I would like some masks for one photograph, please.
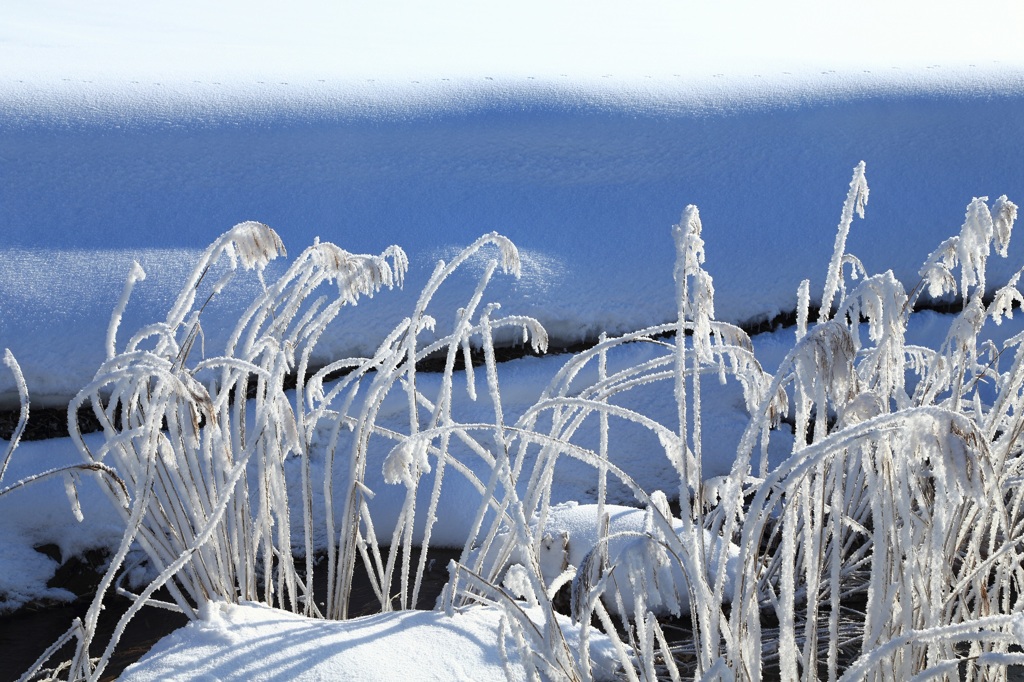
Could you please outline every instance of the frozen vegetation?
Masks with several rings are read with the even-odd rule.
[[[970,201],[959,233],[938,244],[907,288],[888,271],[872,275],[846,247],[855,215],[863,216],[869,191],[863,162],[853,172],[817,312],[810,308],[809,281],[799,285],[795,341],[762,364],[747,333],[715,318],[714,282],[706,271],[700,212],[688,205],[674,229],[677,321],[607,338],[572,356],[497,363],[494,340],[514,338],[542,351],[548,339],[540,323],[487,301],[491,278],[519,274],[519,251],[506,237],[489,233],[436,267],[412,309],[371,356],[346,358],[310,372],[309,359],[325,325],[355,304],[370,305],[402,284],[409,259],[394,245],[377,256],[351,254],[328,242],[314,242],[271,279],[267,265],[286,254],[280,236],[262,223],[240,223],[208,248],[165,318],[135,330],[123,330],[120,315],[146,274],[134,267],[107,330],[106,361],[68,407],[71,440],[81,459],[0,489],[0,504],[61,477],[72,513],[82,518],[84,490],[103,492],[123,531],[90,610],[63,637],[77,646],[70,661],[39,660],[34,670],[57,679],[97,679],[138,608],[161,607],[184,612],[192,622],[124,673],[127,680],[210,674],[223,678],[357,674],[391,651],[458,648],[460,656],[429,656],[430,674],[522,679],[795,679],[822,674],[830,679],[1005,678],[1024,629],[1019,603],[1024,525],[1020,433],[1024,426],[1024,332],[994,333],[1024,300],[1016,275],[1000,285],[989,281],[989,260],[1006,255],[1018,208],[1005,197]],[[239,318],[221,355],[200,348],[205,306],[239,276],[256,277],[259,292]],[[414,613],[431,543],[462,546],[433,614]],[[88,656],[104,595],[113,590],[135,600],[98,659]],[[474,262],[478,283],[457,310],[438,310],[431,300],[456,271]],[[366,567],[381,614],[348,619],[356,563]],[[556,361],[545,388],[527,396],[513,374],[528,364]],[[925,295],[957,302],[954,316],[911,312]],[[79,405],[91,406],[103,433],[84,437],[76,427]],[[726,452],[711,444],[731,440],[716,411],[743,413]],[[913,342],[915,321],[921,314],[933,347]],[[22,388],[23,419],[30,409],[17,361],[4,358]],[[312,598],[316,572],[326,572],[327,598]],[[5,469],[21,456],[16,434],[2,462]],[[441,372],[425,374],[416,369],[427,358],[440,358]],[[294,369],[299,383],[288,391],[284,379]]]
[[[476,2],[301,0],[280,8],[187,0],[167,6],[112,0],[88,11],[68,0],[0,7],[0,407],[20,414],[10,441],[0,441],[0,615],[75,596],[48,583],[58,562],[34,548],[55,544],[62,559],[101,549],[108,561],[86,615],[73,621],[24,679],[100,680],[145,612],[176,611],[189,621],[124,673],[124,679],[528,679],[532,680],[1005,679],[1010,666],[1023,665],[1024,401],[1023,239],[1010,239],[1018,208],[1024,189],[1024,55],[1009,29],[1024,22],[1018,0],[906,2],[864,0],[854,8],[794,0],[624,3],[527,0],[501,9]],[[27,442],[18,436],[49,407],[66,408],[69,437]],[[109,636],[99,615],[113,595],[132,605]],[[418,611],[434,577],[446,578],[434,610]],[[745,333],[783,312],[794,324]]]

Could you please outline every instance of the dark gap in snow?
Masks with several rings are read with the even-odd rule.
[[[547,353],[535,351],[530,344],[517,344],[495,348],[495,360],[500,363],[532,356],[537,357],[549,355],[575,354],[590,348],[597,343],[596,339],[586,339],[575,343],[549,346]],[[417,371],[423,372],[442,373],[445,369],[447,352],[438,352],[417,363]],[[484,353],[482,348],[472,346],[470,354],[473,367],[480,367],[484,366]],[[454,365],[454,371],[465,370],[464,354],[460,351],[456,355]]]
[[[58,407],[32,408],[21,440],[29,441],[68,436],[66,408]],[[496,360],[500,363],[532,356],[574,354],[588,349],[599,343],[597,338],[587,337],[573,343],[554,344],[544,353],[535,351],[529,343],[495,347]],[[793,327],[797,325],[797,310],[791,310],[741,323],[736,326],[751,336]],[[915,305],[914,312],[931,311],[946,314],[958,314],[964,307],[960,298],[941,300],[922,298]],[[19,409],[0,410],[0,439],[10,440],[19,418]],[[445,371],[446,351],[442,351],[420,361],[417,365],[418,372],[439,373]],[[78,422],[82,433],[98,432],[101,427],[90,406],[86,405],[78,410]],[[474,347],[471,351],[471,362],[476,367],[484,365],[484,354],[482,348]],[[286,390],[295,389],[297,374],[291,371],[285,378],[284,386]],[[464,356],[460,349],[455,358],[454,371],[465,369]],[[810,324],[817,320],[820,310],[818,306],[810,306],[808,313]],[[335,380],[347,374],[349,370],[340,370],[329,375],[327,380]],[[249,398],[254,397],[257,386],[254,376],[249,385]],[[308,370],[309,378],[323,366],[313,366]],[[983,298],[984,305],[988,306],[994,298],[989,295]],[[669,338],[675,335],[672,331],[660,336]],[[1020,305],[1014,301],[1013,310],[1020,309]]]
[[[51,438],[65,437],[69,435],[67,424],[67,407],[38,407],[30,406],[30,414],[21,440],[25,441],[40,440]],[[0,439],[9,440],[18,422],[20,412],[18,408],[7,410],[0,410]],[[89,433],[101,430],[100,424],[93,413],[91,405],[86,405],[78,410],[78,422],[83,433]]]
[[[69,628],[74,618],[83,618],[89,606],[88,599],[77,602],[39,610],[24,609],[0,619],[0,648],[4,653],[4,666],[0,679],[14,679],[29,668],[43,651]],[[187,623],[183,615],[156,608],[144,608],[133,617],[100,680],[115,680],[125,668],[146,654],[158,640]],[[105,608],[100,614],[98,630],[92,655],[98,656],[111,636],[119,618],[131,604],[125,597],[112,597],[105,600]],[[51,660],[67,660],[73,653],[73,644],[69,644]]]
[[[102,549],[93,549],[65,559],[48,583],[49,587],[65,589],[76,596],[72,602],[33,602],[0,618],[0,651],[4,652],[1,679],[14,679],[31,666],[43,651],[69,628],[75,618],[83,618],[89,608],[109,561],[109,552]],[[146,653],[159,639],[188,622],[184,615],[156,608],[144,608],[131,620],[131,627],[126,629],[101,680],[114,680],[129,665]],[[119,619],[131,604],[125,596],[109,595],[105,599],[92,654],[98,656],[110,638]],[[42,545],[34,549],[58,562],[62,560],[60,549],[54,545]],[[66,660],[73,652],[73,644],[68,644],[52,660]],[[159,590],[155,596],[159,599],[170,600],[167,590]]]
[[[796,309],[788,311],[781,312],[770,318],[766,316],[746,321],[737,325],[750,336],[771,332],[796,326],[798,313]],[[913,312],[929,311],[953,315],[960,313],[963,309],[963,300],[959,298],[941,299],[928,299],[921,297],[914,306]],[[808,311],[808,319],[810,325],[816,322],[820,313],[820,306],[811,305]],[[995,297],[991,295],[986,295],[982,301],[985,306],[990,305]],[[1013,306],[1014,311],[1020,309],[1020,304],[1014,301]]]

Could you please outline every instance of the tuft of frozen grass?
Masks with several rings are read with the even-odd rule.
[[[705,270],[700,211],[688,205],[674,229],[678,319],[600,342],[568,359],[534,404],[512,421],[505,411],[494,340],[516,330],[537,350],[546,349],[547,335],[534,319],[501,313],[485,294],[498,270],[516,277],[520,262],[514,245],[499,234],[484,235],[449,262],[439,262],[409,314],[367,358],[344,358],[311,372],[309,357],[322,331],[347,305],[401,283],[409,261],[396,246],[376,256],[350,254],[335,245],[315,242],[274,282],[264,282],[264,266],[285,249],[271,229],[257,223],[240,224],[213,244],[163,322],[144,327],[117,350],[118,318],[141,271],[133,271],[110,324],[107,361],[68,408],[73,435],[88,467],[102,467],[106,489],[122,512],[127,530],[88,615],[64,636],[78,641],[77,654],[59,674],[72,680],[100,677],[120,634],[144,604],[177,609],[196,619],[211,602],[259,601],[311,617],[348,618],[356,563],[365,568],[382,612],[410,608],[418,602],[442,492],[455,475],[475,490],[469,532],[437,607],[450,614],[483,606],[502,611],[497,648],[506,666],[533,679],[595,680],[588,639],[594,627],[604,631],[625,679],[865,679],[1004,679],[1022,628],[1017,596],[1024,587],[1024,336],[1011,337],[1002,347],[978,340],[989,320],[997,324],[1024,300],[1016,276],[999,289],[986,281],[987,260],[1006,254],[1017,208],[1005,198],[969,202],[962,230],[930,254],[910,292],[889,272],[871,274],[845,247],[855,213],[863,217],[869,191],[863,162],[854,171],[825,278],[818,321],[810,324],[810,282],[797,290],[796,343],[773,375],[763,370],[744,331],[714,319],[714,284]],[[702,386],[708,379],[739,384],[750,419],[729,474],[706,480],[700,467],[704,432]],[[103,597],[134,546],[144,550],[158,576],[139,593],[99,660],[87,656]],[[228,285],[240,265],[263,283],[220,356],[198,357],[204,302]],[[614,463],[615,430],[624,424],[651,432],[674,478],[649,491]],[[906,343],[912,309],[925,292],[934,297],[960,295],[963,305],[938,351]],[[456,311],[435,311],[430,303],[448,278],[475,254],[491,255],[470,298]],[[551,493],[568,462],[593,477],[593,504],[555,505]],[[371,511],[370,467],[405,493],[396,520],[388,526]],[[653,386],[675,403],[674,418],[663,424],[625,399]],[[88,403],[103,426],[106,442],[93,452],[73,427],[77,408]],[[470,399],[490,405],[489,417],[465,423],[451,407],[462,376]],[[610,369],[608,355],[624,344],[646,344],[656,351],[635,364]],[[767,447],[782,428],[794,432],[788,458],[770,467]],[[427,358],[441,362],[440,382],[418,381],[417,365]],[[323,606],[311,599],[314,571],[325,571],[329,591]],[[380,416],[399,403],[407,420],[401,430],[382,426]],[[634,509],[609,504],[609,484],[633,494]],[[300,459],[300,485],[289,485],[283,463]],[[312,457],[323,457],[323,484],[313,482]],[[313,504],[322,499],[326,528],[316,528]],[[173,601],[159,604],[152,595],[165,585]],[[325,548],[327,561],[296,563]],[[486,398],[475,386],[481,356]],[[295,393],[284,390],[287,376],[295,376]],[[573,633],[559,613],[573,616]]]

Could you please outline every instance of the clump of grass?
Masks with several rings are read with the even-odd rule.
[[[844,247],[855,213],[863,216],[868,194],[863,163],[857,167],[843,211],[817,325],[808,325],[809,282],[799,287],[797,342],[773,377],[763,372],[742,332],[714,321],[711,279],[704,273],[699,214],[690,206],[676,228],[678,321],[601,343],[573,358],[510,434],[539,453],[523,498],[508,496],[505,506],[525,509],[513,517],[514,532],[489,532],[458,569],[473,578],[462,599],[501,603],[503,572],[519,563],[534,582],[529,596],[549,608],[559,584],[572,580],[573,613],[585,629],[593,617],[616,642],[626,678],[762,679],[768,663],[780,678],[877,679],[943,678],[1006,679],[1006,665],[1024,660],[1013,652],[1022,574],[1020,489],[1023,338],[1012,337],[1001,348],[979,341],[985,322],[999,323],[1022,298],[1016,276],[986,304],[986,263],[992,250],[1005,255],[1017,208],[1005,198],[972,200],[960,235],[944,242],[922,267],[921,281],[909,294],[890,272],[872,276]],[[599,493],[593,521],[601,539],[580,566],[547,583],[539,566],[554,465],[560,456],[592,463]],[[730,475],[710,482],[701,475],[701,375],[714,372],[735,377],[743,387],[751,417]],[[678,475],[680,514],[674,520],[654,492],[642,490],[608,461],[608,432],[615,419],[628,419],[655,432]],[[933,297],[959,293],[963,304],[942,347],[934,351],[905,343],[907,325],[916,300],[926,288]],[[607,550],[623,534],[610,534],[602,507],[609,474],[626,484],[651,517],[650,527],[616,557]],[[678,423],[664,425],[608,401],[612,395],[654,382],[671,384],[678,408]],[[607,376],[602,354],[615,344],[642,340],[665,347],[664,356]],[[536,655],[535,673],[549,674],[562,640],[531,628],[515,608],[508,612]],[[671,645],[661,621],[666,595],[689,607],[688,646]],[[768,442],[783,416],[793,421],[795,436],[790,457],[774,468],[768,467]],[[601,364],[595,384],[559,395],[586,362]],[[583,425],[600,430],[600,448],[588,451],[573,439]],[[586,648],[569,678],[590,679]],[[551,411],[551,431],[538,434],[534,415]],[[706,567],[724,567],[731,551],[738,552],[736,573]],[[675,565],[685,580],[679,586],[663,568]],[[505,543],[497,552],[487,547],[497,537]],[[508,468],[518,476],[521,453]]]
[[[1024,429],[1024,336],[999,346],[978,340],[986,323],[999,324],[1023,299],[1016,275],[987,303],[986,263],[993,250],[1005,257],[1017,208],[1005,198],[972,200],[961,232],[931,253],[910,293],[890,272],[871,275],[845,247],[855,213],[863,217],[869,191],[863,162],[854,171],[814,325],[809,282],[800,284],[795,344],[773,376],[762,368],[744,331],[715,319],[713,281],[705,270],[700,212],[690,205],[675,228],[677,320],[607,339],[569,359],[534,405],[509,422],[503,404],[494,339],[516,328],[540,351],[548,341],[539,323],[484,302],[486,287],[499,269],[517,276],[520,264],[514,244],[497,234],[486,235],[434,272],[406,317],[368,358],[342,358],[310,374],[311,353],[326,326],[350,303],[402,283],[408,260],[396,246],[377,256],[354,256],[331,244],[315,242],[273,283],[264,282],[264,266],[285,251],[275,232],[255,222],[238,225],[210,247],[166,319],[138,331],[118,350],[117,323],[142,268],[133,270],[107,336],[107,362],[68,408],[72,427],[80,405],[89,404],[104,428],[105,443],[93,452],[71,428],[87,467],[101,469],[106,490],[122,511],[127,529],[88,615],[64,636],[78,641],[77,654],[56,673],[69,679],[97,679],[130,618],[145,604],[180,610],[193,619],[209,600],[258,600],[313,617],[348,618],[356,562],[365,565],[382,611],[412,606],[418,599],[443,488],[454,471],[479,494],[460,559],[438,604],[450,612],[483,604],[505,610],[497,650],[517,649],[519,664],[532,679],[593,679],[587,639],[596,627],[613,641],[625,679],[761,679],[770,668],[783,679],[1004,678],[1022,627],[1017,600],[1024,574],[1024,460],[1018,438]],[[750,417],[730,474],[709,481],[702,470],[702,384],[708,375],[740,384]],[[240,319],[222,355],[195,359],[205,301],[197,299],[201,284],[223,270],[210,295],[224,288],[239,266],[254,271],[264,286]],[[583,462],[594,474],[593,547],[573,566],[550,500],[564,460]],[[144,550],[158,575],[135,599],[102,656],[92,661],[87,654],[103,597],[135,544]],[[675,476],[662,490],[645,490],[614,462],[610,434],[622,422],[654,433]],[[942,347],[934,351],[905,342],[914,303],[926,291],[933,297],[960,295],[963,304]],[[428,312],[435,293],[468,258],[494,253],[448,332]],[[469,394],[476,399],[472,348],[481,350],[492,419],[463,423],[452,411],[457,359],[463,356]],[[371,510],[370,467],[381,467],[386,482],[406,489],[398,519],[387,534]],[[676,406],[674,423],[662,424],[618,399],[650,385],[660,387]],[[644,517],[640,526],[614,526],[608,504],[610,482],[631,492]],[[661,354],[610,372],[608,354],[630,343],[650,343]],[[787,460],[769,467],[768,442],[788,422],[796,434]],[[557,616],[563,586],[584,645],[570,648]],[[399,394],[409,421],[401,432],[379,423],[384,402]],[[417,380],[417,362],[440,355],[445,361],[436,393]],[[329,595],[321,608],[311,596],[314,570],[326,570]],[[290,486],[284,462],[298,457],[300,482]],[[326,546],[327,565],[296,561]],[[314,485],[313,458],[323,457],[323,488]],[[159,603],[152,595],[165,585],[173,602]],[[685,647],[668,634],[681,626],[688,635]],[[318,528],[313,506],[323,504],[325,528]],[[299,377],[293,395],[284,389],[288,373]],[[597,447],[583,445],[595,430]]]

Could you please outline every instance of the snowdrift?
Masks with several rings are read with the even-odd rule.
[[[436,262],[491,229],[511,237],[522,249],[523,277],[491,293],[507,310],[539,318],[558,345],[673,319],[671,226],[688,203],[700,205],[720,320],[744,323],[795,308],[797,283],[808,277],[820,291],[844,187],[853,164],[867,159],[875,192],[869,219],[850,239],[869,269],[883,264],[908,283],[937,238],[956,229],[972,196],[1024,196],[1023,57],[954,6],[932,6],[926,16],[903,8],[848,17],[803,7],[723,9],[654,2],[638,13],[599,3],[582,12],[571,3],[535,4],[500,16],[467,3],[428,13],[409,2],[382,3],[373,9],[311,1],[284,15],[257,16],[229,4],[213,9],[189,3],[172,11],[118,5],[82,16],[71,3],[3,9],[0,89],[0,347],[10,347],[25,372],[34,404],[62,404],[87,381],[103,357],[106,326],[134,259],[148,272],[126,311],[125,328],[138,328],[151,309],[164,310],[207,243],[240,220],[257,219],[280,232],[288,248],[301,248],[318,236],[359,254],[398,244],[413,258],[406,290],[417,292]],[[409,309],[413,293],[390,293],[371,307],[347,312],[320,342],[318,361],[372,349]],[[216,354],[226,339],[217,319],[233,319],[252,292],[241,292],[205,317],[205,344]],[[994,0],[970,11],[1011,23],[1022,18],[1020,7]],[[15,402],[14,385],[0,377],[0,402]],[[897,30],[905,19],[920,27],[911,35]],[[466,298],[457,291],[443,306]]]
[[[215,679],[224,680],[299,680],[462,679],[503,681],[516,678],[517,669],[508,665],[490,643],[499,639],[500,610],[476,609],[450,618],[442,612],[406,611],[375,615],[343,622],[314,621],[256,604],[239,605],[211,604],[204,613],[204,618],[161,641],[144,659],[127,670],[121,678],[126,681]],[[610,643],[598,634],[591,646],[599,663],[598,679],[614,679],[614,659]]]

